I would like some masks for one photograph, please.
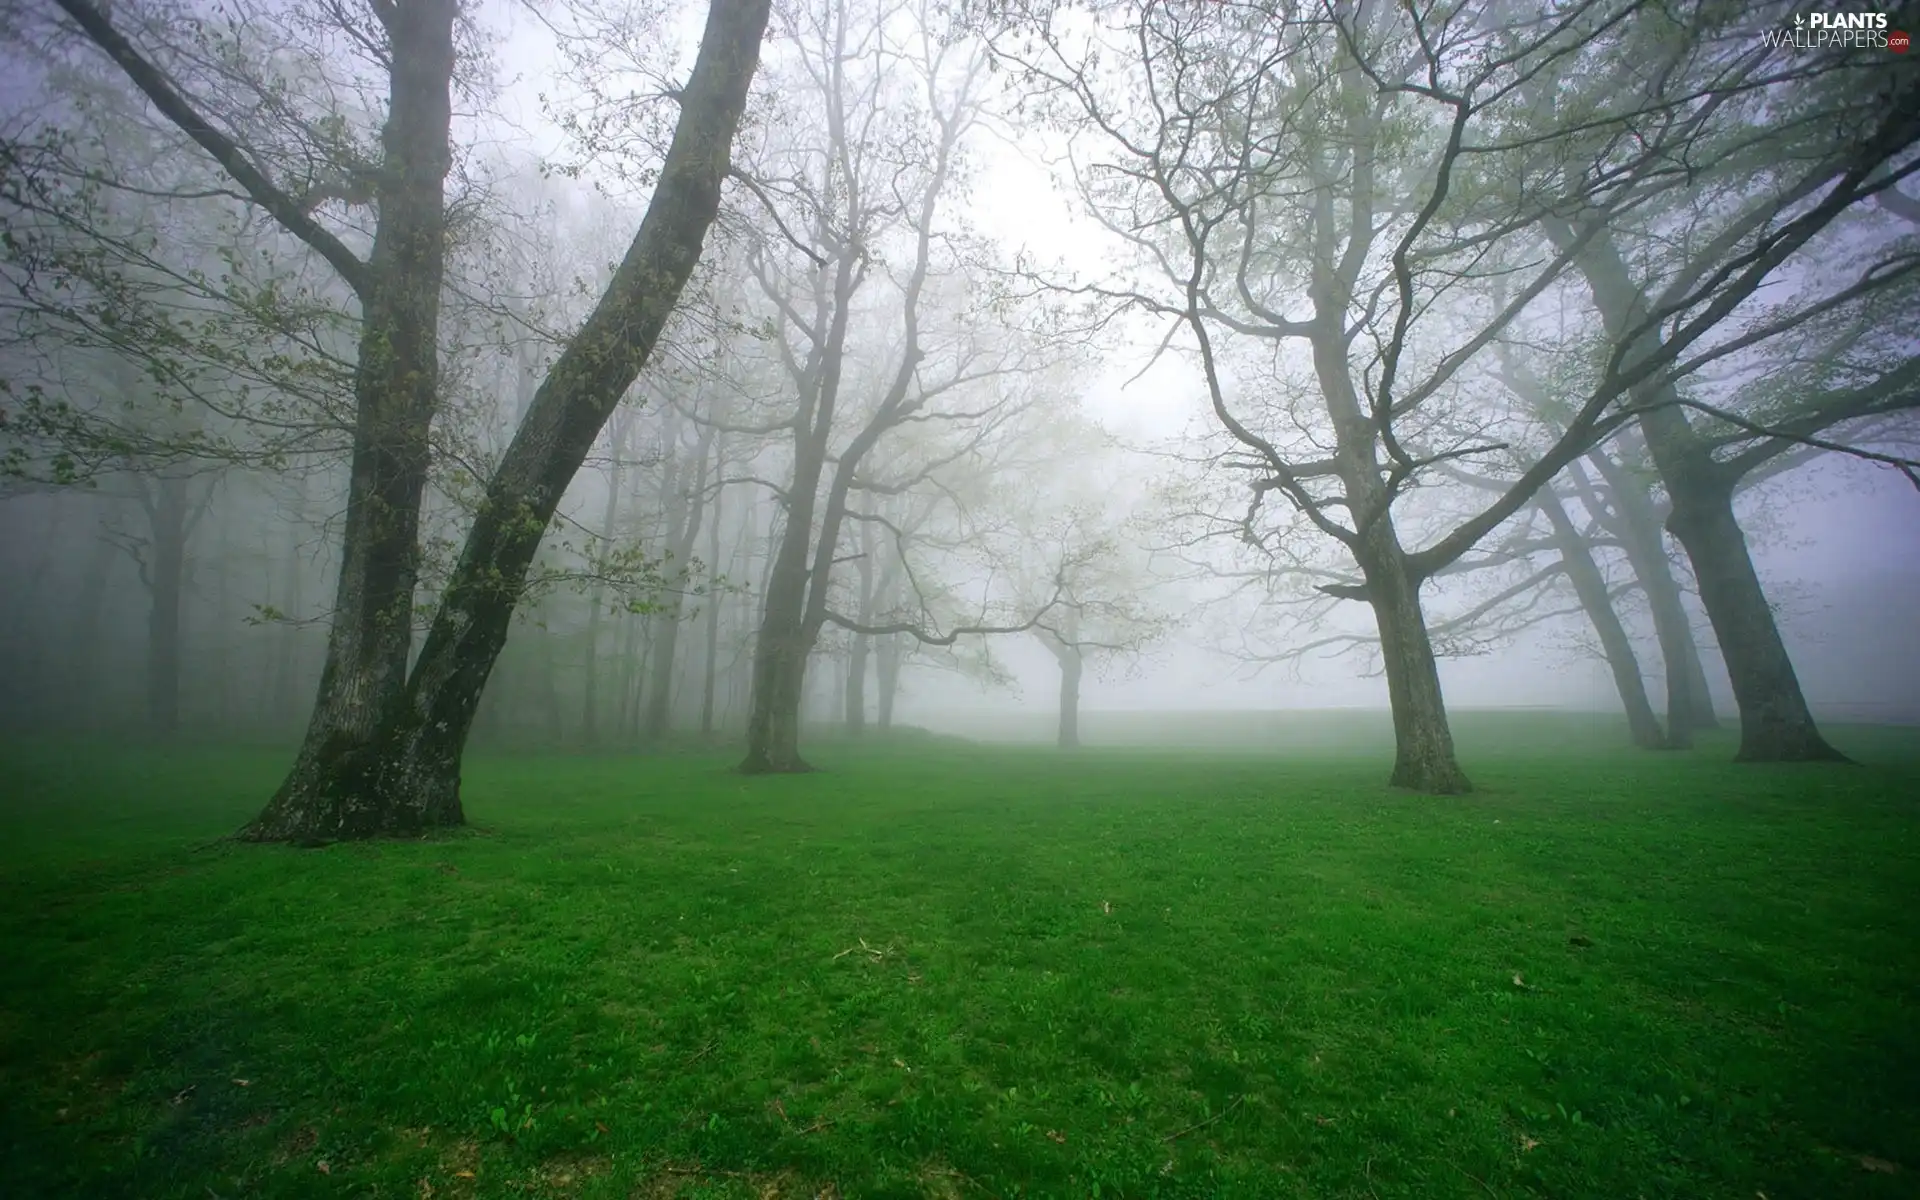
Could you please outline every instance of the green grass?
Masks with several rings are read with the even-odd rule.
[[[1920,1195],[1920,762],[1911,734],[1842,729],[1837,739],[1879,765],[1856,768],[1736,768],[1723,740],[1687,756],[1615,752],[1610,722],[1490,714],[1461,721],[1477,794],[1443,801],[1389,792],[1377,755],[984,748],[948,742],[816,747],[817,776],[746,780],[725,771],[733,755],[478,758],[466,772],[472,832],[436,841],[306,850],[204,844],[251,815],[283,764],[262,752],[15,745],[0,759],[0,1195],[33,1196],[1126,1197],[1891,1197]]]

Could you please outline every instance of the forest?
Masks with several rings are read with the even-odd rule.
[[[16,0],[0,18],[0,961],[0,1191],[29,1196],[1267,1197],[1906,1196],[1920,1167],[1920,520],[1920,62],[1906,53],[1920,9],[1571,0]]]

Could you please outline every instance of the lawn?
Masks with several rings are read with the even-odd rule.
[[[1374,750],[1097,749],[1073,753],[928,740],[818,745],[819,775],[748,780],[727,773],[731,755],[476,757],[466,772],[471,832],[432,841],[305,850],[210,844],[256,809],[284,762],[263,751],[18,744],[0,751],[0,1193],[10,1197],[1354,1197],[1887,1197],[1920,1195],[1920,762],[1911,735],[1836,730],[1867,767],[1735,767],[1724,739],[1686,756],[1615,752],[1610,724],[1575,717],[1462,720],[1474,796],[1438,800],[1390,792]]]

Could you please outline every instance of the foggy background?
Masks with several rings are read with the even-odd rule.
[[[0,486],[0,723],[8,731],[231,736],[292,742],[318,687],[344,485],[338,448],[321,435],[266,462],[184,455],[106,457],[86,479],[65,486],[16,477]],[[702,725],[705,623],[717,624],[711,730],[738,730],[744,718],[755,600],[769,550],[773,501],[751,478],[777,474],[780,446],[741,435],[705,452],[729,457],[716,471],[739,479],[715,490],[690,541],[697,566],[662,589],[564,578],[522,607],[475,727],[478,744],[642,746],[649,652],[677,619],[681,658],[670,675],[672,730]],[[1889,469],[1826,454],[1743,493],[1738,508],[1810,701],[1823,719],[1920,723],[1920,493]],[[508,34],[493,48],[499,87],[469,166],[523,240],[506,239],[503,291],[541,293],[559,327],[579,305],[569,280],[600,278],[645,193],[586,155],[552,117],[566,106],[569,68],[545,25],[501,2],[483,9]],[[1098,498],[1136,546],[1166,522],[1147,493],[1181,448],[1196,445],[1208,419],[1192,360],[1175,350],[1151,364],[1158,335],[1123,323],[1097,335],[1043,385],[1033,422],[1082,421],[1082,447],[1054,454],[1045,487],[1063,496]],[[1145,570],[1136,582],[1165,620],[1161,635],[1141,651],[1090,669],[1081,695],[1087,711],[1385,708],[1385,684],[1364,648],[1260,664],[1232,651],[1249,620],[1205,580]],[[623,445],[604,438],[561,507],[569,526],[550,534],[542,559],[564,576],[598,537],[657,553],[685,529],[686,477],[699,424],[661,402],[661,371],[650,371],[616,422]],[[1027,258],[1081,271],[1097,270],[1110,249],[1059,186],[1060,135],[1024,124],[991,101],[960,212],[1004,264]],[[964,639],[951,651],[905,646],[893,723],[993,737],[1048,738],[1060,671],[1038,640],[1021,634]],[[1451,706],[1617,710],[1619,699],[1577,613],[1520,630],[1479,654],[1443,658],[1440,669]],[[462,437],[483,456],[505,444],[543,353],[519,346],[460,359]],[[15,133],[44,113],[47,68],[15,52],[0,78],[0,110]],[[810,673],[808,719],[821,725],[842,720],[845,640],[828,634]],[[41,358],[29,316],[14,304],[5,362],[14,381],[69,372]],[[967,555],[926,549],[921,564],[961,598],[997,576]],[[1284,618],[1260,617],[1267,643],[1308,643],[1330,628],[1366,628],[1363,605],[1288,629]],[[154,642],[177,635],[178,717],[156,713]],[[1630,599],[1622,606],[1653,692],[1661,673],[1645,614]],[[168,535],[181,568],[176,635],[156,591]],[[1731,714],[1731,695],[1697,601],[1692,610],[1718,709]],[[1430,614],[1466,606],[1474,583],[1436,578],[1425,591]],[[431,536],[458,533],[456,486],[432,499]],[[215,429],[218,419],[164,406],[131,420]],[[577,180],[541,171],[555,162],[585,162]],[[1015,514],[1023,498],[1001,495],[980,502]],[[675,17],[683,56],[696,14]],[[186,175],[212,169],[184,150]]]

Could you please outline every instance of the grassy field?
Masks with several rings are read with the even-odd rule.
[[[479,757],[467,770],[471,832],[435,841],[306,850],[208,845],[255,809],[284,763],[266,752],[15,745],[0,751],[0,1194],[10,1197],[977,1197],[1891,1197],[1920,1195],[1920,752],[1910,732],[1835,730],[1866,768],[1735,768],[1725,741],[1686,756],[1620,753],[1604,720],[1487,714],[1461,722],[1475,796],[1441,800],[1391,793],[1372,751],[1295,752],[999,749],[946,741],[816,746],[817,776],[746,780],[725,771],[733,756]]]

